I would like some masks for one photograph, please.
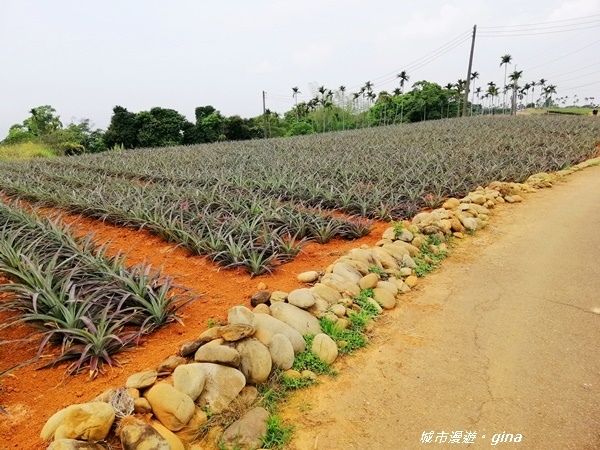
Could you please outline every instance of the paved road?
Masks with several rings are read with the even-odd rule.
[[[567,182],[526,197],[522,205],[508,205],[494,215],[490,227],[459,246],[439,271],[429,276],[378,328],[374,345],[342,365],[340,376],[294,398],[284,415],[298,422],[296,438],[289,448],[305,450],[452,448],[563,449],[600,449],[600,210],[600,167],[593,167],[570,176]],[[433,431],[432,443],[420,443],[424,431]],[[477,433],[471,446],[463,442],[468,432]],[[450,443],[450,437],[462,431],[461,443]],[[522,435],[522,442],[501,442],[511,436]]]

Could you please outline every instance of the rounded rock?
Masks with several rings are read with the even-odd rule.
[[[177,431],[184,427],[189,421],[194,413],[195,407],[193,400],[187,395],[181,392],[170,385],[165,383],[160,383],[153,386],[145,395],[145,396],[152,408],[152,412],[160,422],[172,431]],[[186,366],[180,366],[179,368]]]
[[[311,350],[316,354],[318,358],[328,364],[332,364],[338,356],[338,349],[336,344],[331,337],[323,333],[315,335],[311,346]]]
[[[275,334],[272,338],[268,346],[274,368],[275,367],[282,370],[286,370],[291,368],[294,362],[294,349],[289,339],[284,334]]]
[[[302,282],[303,283],[312,283],[318,280],[320,274],[316,271],[308,271],[306,272],[300,273],[297,277],[298,281]]]

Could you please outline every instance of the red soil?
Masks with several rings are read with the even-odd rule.
[[[199,299],[185,307],[182,313],[185,326],[175,323],[155,332],[140,347],[117,357],[123,368],[114,368],[92,380],[85,374],[66,376],[64,365],[49,369],[39,369],[39,365],[32,364],[12,370],[0,378],[0,407],[4,408],[6,415],[0,408],[0,450],[14,449],[44,449],[48,446],[38,437],[43,425],[52,414],[69,405],[88,401],[107,389],[123,385],[128,376],[138,371],[156,368],[158,364],[169,356],[175,355],[182,344],[194,339],[207,328],[208,319],[225,321],[229,307],[242,304],[249,306],[250,298],[258,289],[258,283],[265,283],[269,290],[289,291],[302,286],[295,277],[303,271],[324,269],[342,254],[363,244],[373,245],[390,224],[379,222],[375,223],[369,236],[353,241],[335,240],[326,245],[308,244],[294,261],[281,266],[272,274],[252,278],[243,270],[221,270],[206,258],[193,255],[145,231],[135,231],[72,215],[64,215],[64,222],[73,224],[78,234],[93,232],[98,243],[108,242],[109,253],[113,254],[120,250],[127,253],[127,264],[132,265],[145,261],[156,267],[162,267],[163,273],[176,277],[176,282],[202,295]],[[0,373],[34,357],[38,348],[35,342],[0,345]],[[29,327],[17,325],[1,331],[0,341],[20,340],[32,331]],[[0,314],[0,323],[10,316]]]

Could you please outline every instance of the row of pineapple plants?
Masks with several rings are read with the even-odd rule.
[[[369,222],[356,217],[399,220],[411,217],[422,208],[438,206],[444,197],[461,196],[476,185],[486,185],[493,180],[520,181],[537,172],[557,170],[594,156],[600,130],[600,122],[583,117],[476,117],[463,120],[445,120],[291,138],[209,144],[185,147],[122,151],[49,161],[0,165],[0,190],[7,194],[126,226],[147,229],[198,254],[206,255],[225,267],[243,267],[253,274],[262,274],[295,257],[307,241],[326,242],[334,237],[355,238],[368,233]],[[331,215],[331,210],[343,211],[347,216]]]
[[[88,170],[47,166],[17,166],[0,168],[1,187],[6,195],[37,202],[45,206],[59,207],[71,212],[82,214],[119,225],[146,229],[171,242],[175,242],[197,254],[207,255],[218,264],[229,268],[242,267],[256,275],[269,271],[275,266],[294,258],[307,241],[325,243],[335,237],[351,239],[363,236],[369,232],[370,222],[362,218],[352,217],[338,217],[322,210],[297,203],[292,205],[278,198],[264,198],[244,190],[234,190],[218,185],[203,189],[170,185],[142,184]]]
[[[175,294],[173,280],[144,264],[127,268],[123,255],[108,256],[106,247],[95,245],[92,235],[77,237],[69,227],[61,224],[58,218],[44,217],[18,203],[0,203],[0,272],[8,276],[10,281],[0,286],[0,292],[6,293],[0,304],[0,311],[11,312],[0,326],[4,328],[20,323],[26,323],[36,328],[33,338],[40,341],[38,359],[50,350],[51,356],[48,366],[69,360],[68,372],[78,372],[88,367],[91,375],[95,375],[106,365],[117,365],[115,354],[137,343],[145,335],[168,322],[177,319],[178,310],[194,298],[182,288]]]

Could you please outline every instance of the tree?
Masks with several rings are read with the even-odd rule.
[[[402,70],[398,75],[397,73],[397,77],[400,81],[399,82],[400,84],[401,94],[404,94],[404,88],[405,82],[408,82],[410,78],[406,70]],[[403,120],[404,106],[404,102],[401,102],[401,114],[400,121],[402,124]]]
[[[48,104],[43,106],[37,107],[30,110],[31,116],[23,122],[30,133],[39,137],[50,133],[62,128],[62,124],[59,116],[55,115],[56,110]]]
[[[507,68],[508,64],[511,64],[512,58],[513,57],[509,54],[504,54],[506,55],[501,56],[501,61],[500,66],[501,68],[504,64],[505,72],[504,81],[504,85],[506,85],[507,75]],[[504,115],[505,112],[506,94],[504,94],[503,101],[503,107],[502,111]]]
[[[345,95],[346,87],[342,84],[339,88],[339,90],[341,95],[342,115],[342,130],[345,130],[345,108],[346,110],[345,101]]]
[[[148,111],[143,111],[137,114],[135,121],[138,131],[138,137],[139,145],[143,147],[159,147],[180,145],[182,141],[184,125],[187,121],[184,117],[175,110],[157,107],[153,107]]]
[[[499,95],[499,91],[495,83],[493,82],[489,82],[488,85],[487,94],[491,100],[490,101],[490,105],[492,112],[493,115],[494,113],[494,98],[498,96]]]
[[[135,148],[139,146],[138,133],[139,128],[136,119],[136,114],[127,110],[126,108],[119,106],[115,106],[113,109],[113,115],[109,126],[104,136],[104,142],[107,148],[112,148],[116,146],[122,146],[127,149]]]
[[[297,97],[300,92],[298,87],[292,87],[293,94],[292,95],[295,101],[296,111],[297,109],[297,104],[298,106]],[[299,121],[299,117],[297,115],[297,121]]]
[[[479,77],[479,72],[475,71],[471,73],[471,80],[473,83],[473,87],[471,103],[470,114],[471,116],[473,113],[473,109],[474,99],[476,91],[475,86],[475,82]]]
[[[548,107],[552,105],[552,95],[557,93],[556,92],[556,86],[554,85],[549,85],[544,88],[545,100],[545,106]]]
[[[6,138],[2,142],[2,144],[12,145],[14,144],[18,144],[35,140],[36,136],[30,132],[26,126],[22,124],[15,124],[10,127],[9,132]]]
[[[547,80],[543,78],[539,80],[537,84],[540,88],[540,96],[538,100],[539,103],[541,103],[541,96],[544,94],[545,90],[545,85],[548,80]]]
[[[512,114],[516,114],[516,104],[517,92],[519,87],[518,84],[518,80],[522,77],[523,71],[514,71],[509,77],[512,83],[513,96],[511,108],[511,112]]]

